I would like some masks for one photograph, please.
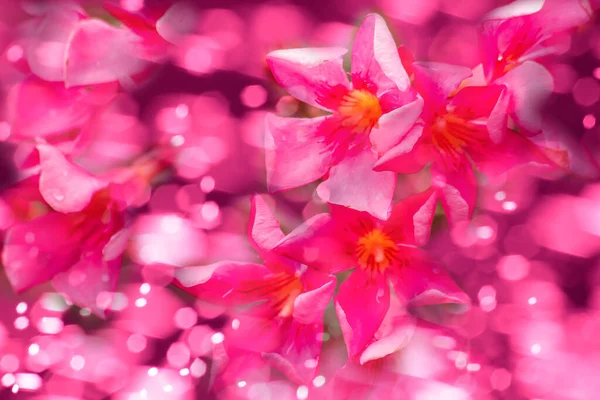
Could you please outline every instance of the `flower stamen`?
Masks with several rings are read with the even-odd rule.
[[[368,134],[373,127],[377,125],[379,119],[382,115],[382,109],[378,98],[368,90],[350,90],[341,100],[338,110],[338,114],[342,120],[342,125],[353,130],[353,131]]]

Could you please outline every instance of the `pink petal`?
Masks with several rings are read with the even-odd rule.
[[[96,254],[86,256],[68,270],[55,276],[52,282],[56,290],[64,294],[72,302],[83,308],[88,308],[93,312],[101,317],[105,317],[106,308],[110,307],[113,294],[116,289],[121,266],[121,257],[108,261],[102,261],[101,251]]]
[[[410,132],[421,113],[423,106],[423,102],[422,98],[418,98],[412,102],[385,114],[379,119],[378,123],[371,132],[369,137],[374,150],[379,154],[383,154],[395,146]]]
[[[398,239],[407,244],[425,245],[428,241],[437,203],[437,192],[431,188],[425,191],[406,198],[397,202],[393,205],[391,214],[389,219],[383,223],[383,227],[388,231],[399,235]]]
[[[510,3],[510,4],[500,7],[493,10],[485,16],[485,19],[497,19],[504,20],[520,16],[529,15],[537,12],[541,10],[546,0],[519,0]]]
[[[127,79],[133,75],[142,71],[147,64],[138,57],[139,49],[139,39],[130,31],[113,27],[100,20],[90,19],[81,22],[73,34],[68,44],[66,57],[67,63],[64,80],[67,87],[96,84],[116,81]]]
[[[410,174],[418,172],[426,165],[432,161],[435,154],[435,152],[431,144],[425,141],[423,137],[423,125],[417,123],[397,145],[381,156],[375,164],[374,170],[379,171],[393,171],[402,174]]]
[[[373,170],[377,157],[370,149],[365,149],[354,154],[349,154],[338,164],[331,168],[328,179],[321,183],[317,188],[318,195],[326,202],[349,207],[361,211],[365,211],[380,219],[385,220],[389,214],[396,181],[396,174],[392,172],[377,172]]]
[[[52,212],[22,224],[18,224],[9,229],[6,234],[2,256],[2,261],[6,274],[14,289],[19,292],[51,279],[57,274],[68,269],[79,260],[79,249],[78,244],[72,237],[72,228],[70,218],[63,214]]]
[[[377,96],[391,90],[407,91],[410,86],[410,80],[402,65],[394,40],[383,18],[376,14],[369,14],[362,23],[356,35],[352,50],[352,63],[351,68],[352,80],[355,87],[375,85]]]
[[[452,226],[460,221],[468,220],[471,216],[474,210],[477,199],[477,181],[473,169],[466,157],[457,168],[456,170],[447,169],[441,169],[437,162],[433,164],[431,170],[433,186],[437,189],[441,201],[449,222]]]
[[[267,177],[267,183],[270,191],[279,191],[304,185],[321,177],[327,173],[330,167],[332,158],[331,150],[326,142],[324,137],[320,136],[320,130],[327,117],[309,119],[283,118],[270,114],[266,119],[265,142]]]
[[[295,229],[282,240],[272,251],[309,266],[327,271],[337,272],[351,268],[356,265],[354,258],[349,254],[348,245],[344,240],[344,234],[331,218],[330,214],[319,214],[311,218]]]
[[[396,274],[390,276],[397,294],[408,301],[408,308],[419,308],[422,313],[420,316],[432,316],[441,309],[432,307],[443,305],[442,310],[454,314],[462,313],[467,310],[470,304],[470,299],[456,284],[452,278],[438,265],[431,261],[425,252],[413,247],[410,251],[409,265],[398,268]]]
[[[40,192],[46,201],[54,210],[65,213],[81,211],[88,205],[93,195],[98,191],[106,187],[107,183],[96,178],[74,164],[68,161],[60,151],[49,145],[41,144],[37,146],[40,156],[40,165],[41,169],[40,178]]]
[[[429,63],[421,62],[413,63],[415,77],[414,78],[414,83],[417,90],[424,98],[426,102],[431,102],[434,107],[442,106],[447,103],[447,98],[455,91],[459,88],[460,84],[466,79],[472,76],[472,72],[469,68],[447,64],[430,62]]]
[[[40,23],[29,42],[26,51],[27,60],[32,72],[41,78],[47,81],[62,81],[64,78],[64,69],[66,65],[66,49],[68,40],[78,24],[84,17],[82,14],[76,11],[62,11],[49,12]]]
[[[266,59],[273,75],[279,84],[283,87],[293,96],[299,100],[319,108],[330,110],[338,103],[334,99],[342,95],[349,89],[349,83],[343,67],[343,57],[347,50],[343,48],[331,47],[333,48],[310,48],[277,50],[268,54]],[[332,94],[335,98],[331,98]]]
[[[553,79],[551,74],[542,66],[534,62],[528,61],[513,69],[506,73],[503,77],[496,81],[497,84],[504,84],[508,89],[511,99],[510,113],[518,126],[533,134],[539,133],[542,127],[542,115],[541,110],[543,106],[553,90]]]
[[[226,305],[233,305],[249,303],[257,300],[253,294],[237,290],[244,281],[254,282],[258,283],[268,275],[272,273],[269,269],[261,265],[249,263],[224,261],[213,264],[201,266],[180,268],[175,271],[175,276],[179,284],[187,291],[193,295],[205,301]]]
[[[302,324],[311,324],[322,323],[323,319],[323,315],[327,306],[333,295],[336,285],[336,278],[331,276],[320,286],[312,290],[306,291],[297,296],[294,302],[293,318]]]
[[[186,1],[173,4],[156,22],[156,30],[162,38],[173,44],[180,44],[185,37],[196,32],[199,21],[199,11],[197,6],[193,2]]]
[[[279,223],[275,218],[271,209],[262,195],[256,195],[252,197],[249,221],[249,237],[252,244],[258,251],[269,251],[279,242],[284,238],[284,234],[281,230]]]
[[[336,297],[336,308],[348,350],[349,357],[353,357],[360,353],[371,340],[379,328],[390,306],[390,294],[387,279],[383,275],[371,277],[360,269],[356,269],[340,287],[340,290]]]

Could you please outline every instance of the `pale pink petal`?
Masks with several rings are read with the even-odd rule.
[[[392,172],[379,172],[372,170],[378,156],[368,148],[353,154],[348,153],[340,163],[331,168],[328,179],[321,183],[317,188],[318,195],[326,202],[349,207],[361,211],[365,211],[380,219],[385,220],[389,214],[396,181],[396,174]]]
[[[516,0],[507,5],[494,9],[483,18],[488,19],[496,19],[505,20],[511,18],[532,14],[541,10],[546,0]]]
[[[375,164],[374,170],[379,171],[393,171],[402,174],[410,174],[418,172],[434,159],[435,152],[433,146],[423,138],[423,125],[418,124],[413,127],[399,143],[381,156]]]
[[[327,271],[337,272],[349,269],[356,265],[354,258],[351,254],[343,232],[332,219],[329,214],[319,214],[306,221],[295,229],[273,248],[273,252],[302,263],[311,267],[321,269]]]
[[[175,276],[180,286],[190,293],[205,301],[226,305],[231,305],[244,304],[263,299],[255,297],[261,293],[256,294],[251,292],[247,293],[240,289],[244,282],[254,282],[256,286],[260,285],[261,280],[271,273],[269,269],[261,265],[257,264],[238,262],[223,261],[213,264],[201,266],[180,268],[175,271]]]
[[[271,209],[262,195],[254,195],[251,201],[251,209],[249,219],[249,237],[252,244],[258,251],[269,251],[279,242],[284,238],[284,234],[281,230],[279,222],[275,218]]]
[[[553,79],[551,74],[541,65],[534,62],[528,61],[509,71],[503,77],[496,81],[497,84],[505,84],[511,99],[509,110],[516,124],[527,132],[534,134],[539,133],[542,127],[542,115],[541,110],[543,106],[553,90]]]
[[[303,324],[311,324],[322,323],[324,311],[332,297],[336,286],[336,277],[330,276],[328,280],[324,282],[322,286],[303,292],[295,300],[293,314],[294,319]]]
[[[190,1],[181,1],[172,5],[156,22],[156,30],[162,38],[173,44],[180,44],[185,37],[196,32],[199,22],[199,11],[197,5]]]
[[[65,213],[70,212],[77,212],[83,210],[89,203],[93,195],[98,191],[106,187],[107,183],[100,180],[69,161],[65,157],[57,148],[42,143],[37,146],[40,156],[40,192],[46,201],[54,210]]]
[[[362,23],[356,35],[352,50],[352,63],[351,68],[352,80],[355,87],[374,85],[376,92],[378,96],[391,90],[407,91],[410,86],[410,80],[402,65],[395,42],[383,18],[376,14],[369,14]]]
[[[417,248],[407,248],[408,264],[398,268],[390,277],[397,294],[408,301],[407,307],[421,313],[418,315],[429,320],[442,320],[440,313],[460,314],[466,311],[470,304],[470,299],[457,285],[451,277],[437,263],[433,262],[425,252]]]
[[[20,292],[38,284],[49,280],[59,273],[68,269],[79,261],[79,249],[78,244],[72,237],[72,226],[68,216],[58,213],[50,213],[36,219],[14,226],[7,231],[2,254],[2,262],[7,276],[14,289]]]
[[[143,71],[147,64],[138,56],[139,50],[139,39],[130,31],[111,26],[101,20],[89,19],[79,23],[67,46],[65,75],[64,80],[67,87],[83,85],[90,85],[129,79],[133,75]]]
[[[468,220],[472,216],[477,200],[477,181],[472,167],[466,158],[454,169],[450,168],[440,168],[439,163],[434,163],[431,168],[432,180],[432,184],[437,190],[443,207],[446,213],[450,225],[453,226],[460,221]]]
[[[360,269],[356,269],[344,283],[340,286],[340,290],[336,297],[336,308],[340,321],[345,321],[342,326],[349,356],[352,358],[362,352],[366,345],[372,341],[375,333],[379,328],[390,306],[390,293],[387,278],[381,275],[372,277]]]
[[[343,67],[343,56],[347,53],[347,49],[333,47],[331,48],[310,48],[277,50],[268,54],[266,59],[273,75],[279,84],[285,88],[290,94],[299,100],[319,108],[330,110],[340,101],[335,99],[344,95],[349,88],[349,82]]]
[[[438,195],[434,189],[431,188],[425,191],[406,198],[399,201],[393,205],[391,214],[389,219],[383,222],[383,226],[387,231],[392,232],[395,237],[399,242],[407,244],[416,244],[421,246],[426,244],[428,240],[436,208]]]
[[[541,33],[549,34],[558,32],[582,26],[588,23],[594,19],[594,14],[591,6],[588,0],[576,1],[552,0],[544,0],[542,9],[536,14],[532,15],[533,24],[541,29]]]
[[[417,90],[426,102],[431,102],[430,106],[437,107],[444,105],[451,94],[458,89],[461,83],[466,79],[472,76],[472,71],[468,68],[449,64],[429,62],[418,62],[413,64],[414,72],[414,83]]]
[[[112,305],[112,298],[116,289],[121,266],[121,256],[109,261],[102,261],[101,251],[91,255],[86,255],[68,270],[55,276],[52,281],[52,283],[56,290],[62,293],[72,302],[83,308],[88,308],[100,317],[105,317],[106,309]]]
[[[320,178],[328,172],[332,161],[332,150],[325,141],[325,137],[320,135],[320,130],[328,117],[323,117],[311,119],[282,118],[274,115],[268,115],[266,120],[265,143],[267,178],[267,183],[270,191],[277,191],[301,186]]]
[[[378,123],[372,130],[369,137],[374,150],[379,154],[383,154],[398,144],[410,132],[421,113],[423,106],[423,99],[419,97],[412,102],[385,114],[379,119]]]
[[[40,23],[27,44],[26,53],[27,60],[32,72],[41,78],[47,81],[62,81],[64,78],[64,69],[66,65],[66,47],[70,36],[75,29],[77,25],[85,16],[75,10],[58,10],[48,13]]]

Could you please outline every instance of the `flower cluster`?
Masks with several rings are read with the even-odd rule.
[[[311,111],[306,118],[270,113],[261,122],[264,141],[260,146],[268,194],[254,194],[250,200],[246,239],[226,232],[209,232],[224,220],[232,227],[239,223],[239,212],[224,216],[218,204],[205,198],[215,187],[215,179],[205,172],[229,157],[240,140],[220,114],[225,107],[216,97],[186,96],[168,99],[151,111],[153,125],[142,123],[134,96],[142,97],[153,76],[172,62],[196,75],[205,72],[216,48],[233,39],[221,34],[219,40],[193,34],[198,14],[192,3],[105,0],[101,11],[67,0],[58,5],[30,2],[23,7],[27,16],[5,51],[9,65],[0,65],[0,83],[7,96],[3,103],[0,135],[14,153],[15,177],[0,199],[3,271],[15,292],[21,293],[50,281],[67,303],[104,319],[121,310],[116,325],[133,332],[126,346],[136,354],[146,348],[146,336],[163,339],[173,333],[148,312],[139,324],[120,305],[119,281],[123,264],[140,264],[144,281],[134,304],[138,310],[147,306],[150,291],[166,300],[154,310],[175,310],[180,301],[172,293],[206,307],[205,320],[225,312],[227,320],[217,328],[196,326],[198,313],[189,307],[177,310],[174,323],[184,332],[167,351],[168,364],[181,369],[175,380],[189,389],[188,375],[210,378],[210,390],[223,398],[263,398],[246,381],[272,383],[272,376],[298,389],[290,398],[308,399],[310,385],[319,388],[326,383],[320,371],[330,370],[327,319],[338,329],[344,349],[329,386],[313,398],[386,399],[393,390],[409,397],[431,382],[405,374],[398,358],[423,326],[450,332],[470,310],[472,300],[428,248],[435,217],[443,213],[454,236],[466,235],[480,202],[483,185],[525,165],[542,171],[572,170],[581,161],[568,143],[548,133],[541,111],[555,86],[547,64],[561,49],[561,35],[592,20],[592,6],[586,1],[518,1],[490,12],[479,25],[480,63],[475,68],[417,60],[405,45],[398,47],[382,15],[368,14],[356,30],[350,58],[346,48],[328,47],[270,50],[265,62],[277,84]],[[273,198],[301,187],[311,193],[313,209],[289,233]],[[225,165],[222,192],[244,192],[244,167]],[[249,109],[266,103],[267,95],[260,85],[247,86],[241,100]],[[9,362],[0,356],[1,385],[20,390]],[[398,184],[403,177],[419,173],[427,185],[411,192]],[[165,212],[153,200],[162,192],[166,202],[177,203],[178,213]],[[170,192],[164,178],[174,176],[174,182],[194,182]],[[68,365],[79,372],[85,366],[82,355],[74,355]],[[150,393],[131,384],[131,395],[146,399]],[[154,399],[174,390],[173,384],[165,384]],[[105,391],[109,396],[126,386],[122,382]],[[93,373],[96,385],[109,378]],[[41,351],[37,342],[28,355],[35,356]],[[26,329],[26,322],[16,320],[15,329]],[[64,336],[60,346],[75,348]],[[155,377],[159,370],[152,366],[146,375]],[[492,298],[488,291],[482,291],[479,300]],[[50,364],[33,364],[39,373]],[[172,292],[159,288],[172,284]]]

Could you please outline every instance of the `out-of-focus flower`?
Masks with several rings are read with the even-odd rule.
[[[34,180],[27,180],[26,184],[39,181],[39,192],[44,203],[38,202],[37,212],[27,215],[33,219],[17,222],[7,231],[2,256],[5,271],[14,289],[19,292],[51,279],[56,288],[67,295],[71,301],[83,307],[88,307],[100,315],[104,313],[97,305],[96,298],[100,292],[114,293],[121,265],[121,255],[127,242],[122,213],[122,205],[113,192],[117,189],[107,181],[100,180],[68,161],[59,150],[47,144],[39,144],[37,148],[40,158],[40,175]]]
[[[313,378],[319,358],[321,343],[318,339],[323,329],[323,313],[333,294],[335,287],[335,277],[281,256],[273,251],[273,247],[285,237],[264,198],[255,195],[252,202],[249,230],[249,236],[254,247],[264,261],[264,265],[225,261],[206,266],[183,268],[176,271],[176,278],[185,289],[203,300],[231,306],[258,303],[246,310],[233,313],[235,319],[225,333],[224,342],[231,359],[259,353],[263,361],[285,373],[290,379],[301,382],[309,381]],[[250,343],[247,338],[254,338]]]
[[[330,204],[331,214],[319,214],[307,221],[282,240],[274,249],[277,253],[330,272],[338,272],[355,268],[347,280],[343,282],[336,297],[336,310],[342,327],[350,358],[361,363],[383,357],[399,349],[406,338],[406,318],[391,318],[390,322],[384,318],[390,309],[390,281],[394,287],[397,295],[409,309],[433,310],[435,305],[445,305],[456,312],[462,312],[470,300],[443,271],[417,245],[427,241],[432,214],[431,209],[435,204],[429,192],[424,192],[394,204],[389,220],[379,220],[366,213]]]
[[[319,48],[280,50],[269,53],[267,60],[275,78],[293,97],[333,114],[310,119],[283,118],[273,115],[268,116],[265,136],[267,179],[270,191],[278,191],[301,186],[326,176],[325,181],[316,188],[319,196],[330,203],[352,207],[384,219],[388,216],[396,181],[395,173],[388,172],[374,172],[373,167],[379,155],[396,145],[408,128],[413,125],[422,109],[422,102],[410,90],[410,80],[399,59],[393,39],[383,19],[379,15],[371,14],[363,22],[357,33],[353,47],[351,77],[353,82],[349,83],[342,66],[342,57],[347,51],[341,48]]]

